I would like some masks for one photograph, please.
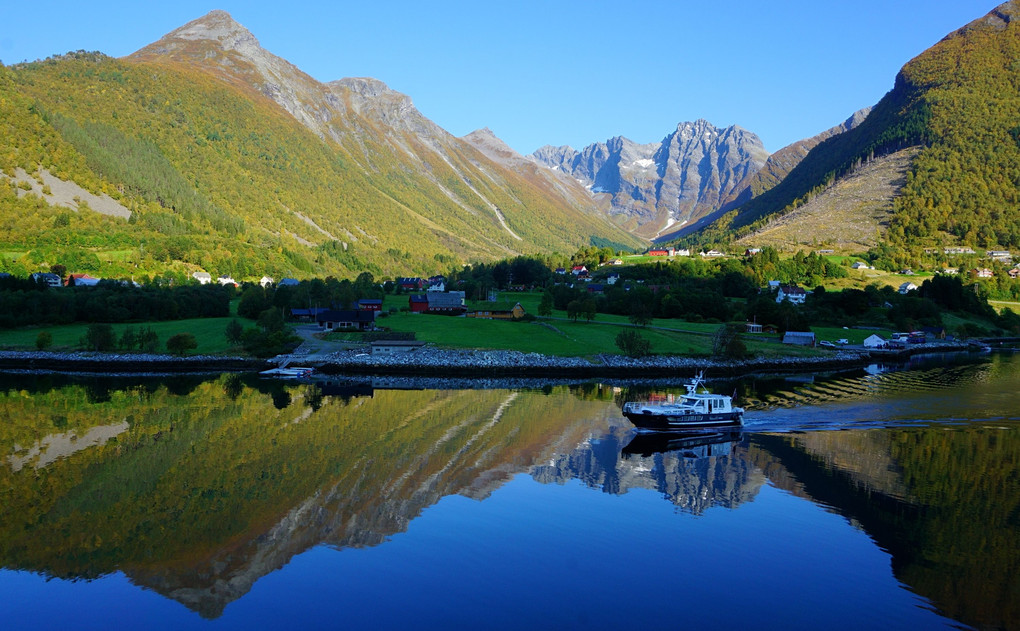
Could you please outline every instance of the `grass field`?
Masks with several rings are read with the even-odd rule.
[[[232,345],[227,342],[225,332],[228,322],[233,318],[221,317],[145,323],[117,324],[111,326],[119,339],[126,327],[133,327],[136,332],[143,327],[150,327],[158,334],[160,342],[159,353],[166,353],[165,341],[175,334],[183,332],[191,332],[195,337],[199,346],[188,354],[218,354],[232,351]],[[5,330],[0,330],[0,348],[18,350],[34,350],[39,331],[49,331],[54,339],[50,351],[65,351],[80,350],[79,340],[84,337],[89,325],[82,323],[68,325],[35,327]],[[247,327],[251,324],[241,320]]]

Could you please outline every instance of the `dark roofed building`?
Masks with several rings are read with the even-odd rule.
[[[371,311],[355,310],[335,311],[337,310],[327,310],[319,312],[316,316],[316,320],[320,328],[324,328],[328,330],[339,329],[344,329],[369,330],[374,328],[375,322],[375,312]]]

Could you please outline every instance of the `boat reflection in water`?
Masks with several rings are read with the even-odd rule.
[[[735,444],[741,441],[741,431],[734,429],[723,430],[691,430],[671,432],[637,432],[628,444],[622,448],[621,452],[624,458],[639,456],[647,457],[658,453],[679,452],[682,457],[692,459],[731,455]]]

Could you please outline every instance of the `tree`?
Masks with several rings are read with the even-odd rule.
[[[581,310],[586,321],[590,323],[595,317],[597,313],[597,304],[594,298],[588,298],[581,302]]]
[[[543,316],[549,316],[552,314],[553,306],[553,296],[551,292],[547,291],[544,292],[538,308],[538,315]]]
[[[571,300],[566,306],[567,317],[576,322],[581,313],[582,309],[582,302],[579,300]]]
[[[644,327],[652,321],[652,311],[644,301],[637,300],[632,303],[630,310],[629,319],[631,323],[641,327]]]
[[[726,324],[719,327],[715,335],[713,343],[713,354],[719,356],[731,359],[741,359],[745,357],[747,353],[746,346],[740,337],[739,326],[732,324]]]
[[[182,332],[174,335],[169,338],[166,343],[167,350],[175,355],[182,356],[186,355],[188,350],[194,349],[198,346],[197,341],[192,333],[188,332]]]
[[[271,307],[261,312],[258,317],[257,324],[265,333],[278,333],[284,330],[285,324],[281,310]]]
[[[119,341],[119,348],[123,350],[132,350],[138,345],[138,337],[133,328],[129,326],[124,329]]]
[[[226,327],[225,334],[227,340],[232,344],[237,344],[241,342],[243,331],[243,325],[236,319],[231,319],[231,320]]]
[[[81,341],[82,345],[87,349],[97,351],[106,351],[113,350],[116,345],[116,337],[111,325],[104,323],[92,323],[88,328],[85,335]]]
[[[631,357],[642,357],[650,354],[651,342],[643,337],[636,330],[628,329],[619,333],[616,337],[615,342],[618,348],[625,354]]]
[[[36,348],[39,350],[43,350],[51,346],[53,341],[52,334],[48,331],[40,331],[37,336],[36,341]]]
[[[155,330],[150,327],[145,327],[138,333],[138,345],[140,350],[149,353],[153,353],[157,351],[159,347],[159,337]]]

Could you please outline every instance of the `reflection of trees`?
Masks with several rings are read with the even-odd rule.
[[[560,389],[549,394],[499,391],[376,391],[371,398],[325,398],[307,385],[282,388],[292,404],[277,408],[276,388],[258,384],[266,393],[247,388],[238,394],[233,380],[226,378],[197,385],[190,397],[178,397],[165,388],[144,396],[138,389],[109,389],[109,400],[87,405],[80,386],[68,386],[40,399],[0,395],[0,405],[20,412],[21,426],[0,428],[0,445],[7,452],[37,433],[52,433],[54,413],[59,411],[71,433],[128,420],[122,432],[45,466],[40,476],[28,463],[18,471],[0,466],[0,502],[5,508],[0,524],[0,564],[8,568],[28,569],[59,577],[96,577],[116,570],[209,616],[218,616],[224,605],[247,592],[256,579],[286,563],[291,556],[320,543],[341,546],[375,545],[402,529],[425,508],[451,492],[480,497],[565,444],[576,445],[598,420],[616,413],[607,403],[583,401]]]
[[[632,438],[630,430],[621,430],[587,441],[568,453],[562,454],[551,463],[533,467],[532,474],[537,481],[544,483],[559,483],[576,478],[592,488],[598,488],[608,493],[620,494],[635,488],[654,489],[682,510],[699,515],[712,506],[734,507],[753,498],[765,480],[764,476],[728,442],[733,437],[725,436],[718,439],[695,441],[695,445],[714,446],[715,451],[695,447],[670,449],[666,442],[662,442],[662,450],[645,455],[631,454],[622,458],[621,451]]]
[[[863,527],[892,557],[893,570],[898,579],[935,603],[949,617],[980,628],[1020,628],[1020,540],[1020,442],[1014,429],[979,427],[949,429],[938,427],[860,432],[815,432],[793,437],[786,435],[753,435],[749,452],[754,461],[766,468],[772,483],[820,502]]]

